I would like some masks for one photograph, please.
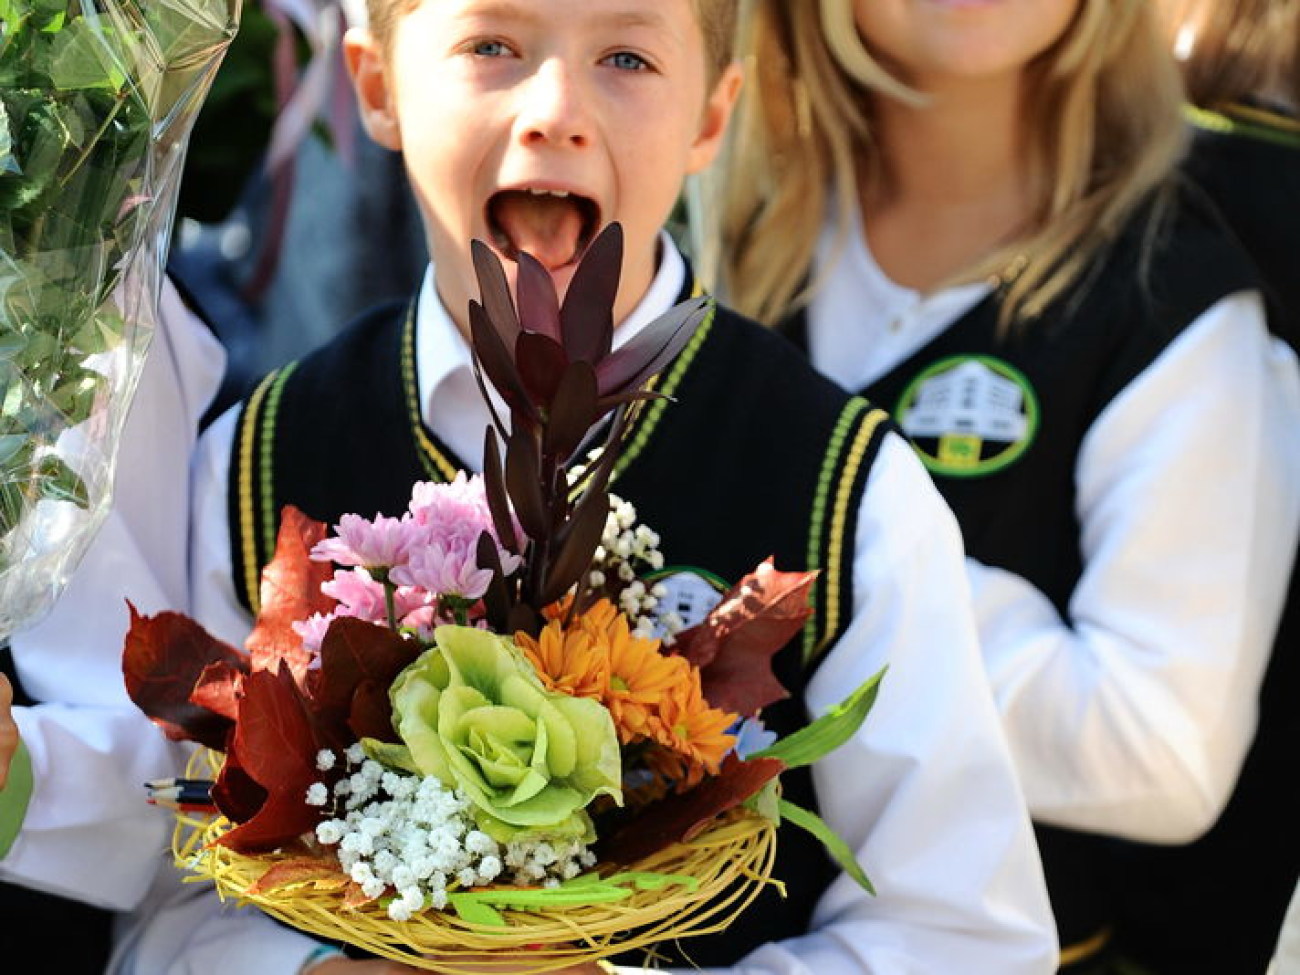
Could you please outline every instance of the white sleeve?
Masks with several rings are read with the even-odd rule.
[[[1083,569],[1063,621],[1043,595],[1020,576],[972,562],[969,566],[985,657],[1032,813],[1043,822],[1150,842],[1187,843],[1211,825],[1228,799],[1255,728],[1257,698],[1296,552],[1300,505],[1300,379],[1294,354],[1267,333],[1259,298],[1250,292],[1223,299],[1200,317],[1105,408],[1086,435],[1075,467]]]
[[[731,970],[738,975],[1019,975],[1056,972],[1057,940],[1033,833],[980,658],[956,522],[919,462],[902,439],[891,433],[881,447],[860,509],[854,567],[854,619],[808,687],[808,705],[815,714],[826,710],[887,664],[876,704],[858,735],[813,767],[822,818],[854,849],[878,892],[873,898],[842,875],[819,900],[808,935],[760,947]]]
[[[0,879],[115,909],[132,907],[142,896],[169,842],[169,818],[145,803],[142,781],[177,773],[185,758],[127,698],[121,675],[121,655],[128,624],[127,599],[145,613],[187,608],[185,580],[189,457],[202,413],[219,387],[225,354],[213,334],[187,310],[169,283],[162,291],[159,319],[119,445],[112,507],[61,597],[46,618],[10,638],[17,670],[26,691],[43,704],[15,709],[16,721],[32,757],[35,785],[20,834],[0,867]]]
[[[295,975],[321,942],[282,925],[257,908],[220,900],[209,883],[183,883],[174,870],[161,873],[140,911],[133,915],[122,915],[115,919],[113,955],[104,975]]]
[[[212,635],[236,647],[242,647],[252,628],[252,618],[239,601],[234,587],[228,507],[228,486],[231,458],[239,414],[237,405],[215,420],[201,438],[195,454],[192,503],[190,568],[192,616]]]

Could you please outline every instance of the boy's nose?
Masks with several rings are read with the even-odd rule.
[[[517,127],[521,140],[528,145],[549,145],[582,148],[590,144],[592,124],[586,95],[568,67],[556,58],[543,63],[529,80],[517,118]]]

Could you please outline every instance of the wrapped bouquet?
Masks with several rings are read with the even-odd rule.
[[[0,0],[0,640],[39,616],[52,604],[105,514],[110,500],[116,444],[153,330],[182,164],[191,126],[237,24],[239,0]]]
[[[767,561],[733,586],[667,567],[655,532],[607,488],[629,411],[654,395],[650,381],[712,310],[707,298],[687,301],[612,352],[612,309],[621,261],[621,231],[614,224],[591,245],[561,307],[545,270],[522,254],[516,307],[500,265],[485,247],[475,248],[482,298],[470,312],[476,365],[511,411],[487,430],[484,475],[414,485],[407,510],[392,517],[345,515],[332,528],[289,506],[283,511],[275,555],[263,572],[259,616],[243,650],[221,643],[181,614],[134,615],[123,662],[129,692],[170,735],[202,744],[183,780],[158,784],[152,799],[177,808],[177,864],[298,928],[413,965],[445,971],[471,970],[488,952],[524,952],[521,966],[542,971],[723,929],[769,884],[779,821],[812,830],[851,876],[870,888],[852,854],[815,815],[781,798],[780,773],[815,760],[856,732],[874,701],[879,674],[827,715],[779,741],[762,727],[762,708],[786,695],[769,662],[806,621],[812,573],[784,573]]]

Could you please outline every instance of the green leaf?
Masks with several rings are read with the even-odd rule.
[[[858,862],[852,849],[818,816],[784,799],[779,799],[779,807],[782,818],[810,833],[821,842],[834,861],[868,893],[875,895],[875,890],[866,873]]]
[[[448,902],[465,921],[492,926],[504,926],[506,922],[496,909],[527,911],[564,909],[620,901],[631,895],[633,889],[655,891],[671,886],[682,886],[694,891],[698,886],[698,879],[690,876],[642,871],[626,871],[603,878],[594,872],[570,879],[555,888],[489,888],[448,894]]]
[[[789,735],[751,757],[767,757],[779,759],[790,769],[811,764],[836,749],[856,733],[874,704],[886,666],[865,682],[848,698],[805,727]]]
[[[125,84],[126,79],[114,52],[107,47],[106,42],[116,36],[110,27],[93,25],[84,18],[75,18],[65,24],[54,36],[48,72],[53,87],[64,91],[94,88],[118,90]]]
[[[89,504],[89,497],[84,481],[60,458],[51,455],[42,458],[37,468],[39,492],[38,497],[42,500],[70,502],[82,508],[87,508]]]

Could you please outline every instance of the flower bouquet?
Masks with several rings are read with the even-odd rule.
[[[115,447],[153,330],[180,174],[190,128],[238,22],[239,0],[0,0],[0,640],[35,619],[54,602],[110,504]]]
[[[874,701],[879,674],[832,712],[780,740],[762,728],[762,709],[786,695],[769,662],[805,623],[813,574],[781,572],[768,560],[731,588],[667,568],[654,531],[607,488],[629,411],[655,395],[651,381],[712,310],[708,298],[682,303],[619,350],[612,351],[612,309],[621,261],[621,230],[613,224],[589,247],[562,306],[543,267],[520,254],[517,310],[501,266],[486,247],[474,248],[483,302],[471,303],[471,331],[480,384],[492,383],[509,409],[509,425],[496,415],[486,434],[484,475],[414,485],[407,510],[393,517],[344,515],[333,529],[290,506],[283,510],[275,555],[262,574],[259,616],[243,650],[221,643],[181,614],[133,615],[123,666],[131,698],[172,736],[201,743],[185,779],[154,791],[153,800],[177,808],[177,864],[298,928],[419,967],[468,972],[489,952],[515,951],[517,967],[545,971],[725,928],[773,879],[776,827],[783,818],[816,834],[848,873],[871,889],[853,855],[816,816],[781,798],[780,773],[815,760],[854,734]]]

